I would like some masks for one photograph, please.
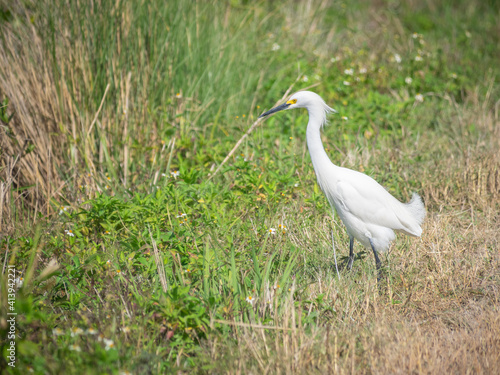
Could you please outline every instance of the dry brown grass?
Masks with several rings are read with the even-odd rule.
[[[29,8],[19,2],[15,2],[8,7],[25,22],[6,22],[1,25],[2,37],[0,44],[0,98],[9,98],[8,112],[14,115],[8,126],[0,126],[0,219],[0,231],[10,234],[19,223],[15,213],[29,213],[30,218],[24,217],[25,225],[31,225],[38,212],[48,216],[67,200],[62,193],[68,182],[75,177],[79,168],[95,172],[94,160],[103,163],[103,149],[110,146],[109,135],[102,135],[100,147],[96,137],[101,137],[109,120],[109,115],[103,112],[98,104],[90,103],[84,106],[84,93],[92,92],[91,60],[87,59],[81,36],[74,40],[70,37],[67,20],[60,19],[52,26],[56,29],[53,50],[49,51],[43,33],[45,26],[33,24],[38,20],[33,20]],[[130,81],[127,81],[116,100],[123,109],[127,107]],[[107,90],[103,93],[102,102],[106,97]],[[91,129],[97,129],[98,136]]]
[[[500,267],[498,222],[493,214],[475,216],[469,211],[458,215],[431,213],[426,222],[422,242],[412,242],[409,249],[394,249],[391,255],[392,278],[385,287],[384,292],[379,294],[373,273],[354,277],[344,276],[340,282],[334,279],[321,280],[310,286],[311,299],[323,292],[326,300],[343,317],[332,320],[327,324],[310,329],[295,324],[300,320],[294,315],[307,312],[291,308],[276,330],[266,330],[255,326],[251,328],[234,327],[237,343],[233,346],[218,342],[216,337],[206,345],[206,355],[215,363],[225,357],[222,368],[215,365],[214,373],[224,370],[228,373],[334,373],[399,374],[419,373],[495,374],[500,365],[500,321],[499,308],[500,296],[499,283]]]
[[[59,98],[52,73],[44,53],[39,35],[34,27],[30,28],[26,27],[22,32],[15,30],[16,26],[5,23],[2,27],[2,41],[0,45],[0,96],[9,98],[9,111],[15,113],[9,125],[9,132],[5,126],[0,127],[0,171],[2,175],[0,198],[2,210],[0,217],[0,231],[8,232],[13,229],[14,222],[12,210],[28,204],[35,212],[50,213],[49,200],[55,197],[63,184],[57,168],[65,168],[61,163],[65,154],[64,143],[65,137],[58,133],[62,117]],[[17,188],[29,187],[20,193]],[[27,39],[20,39],[19,35],[23,35]],[[33,150],[28,152],[29,147],[34,146]]]

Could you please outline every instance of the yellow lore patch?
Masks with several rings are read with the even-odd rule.
[[[298,101],[295,99],[293,99],[286,102],[286,104],[292,105],[290,104],[294,104]]]

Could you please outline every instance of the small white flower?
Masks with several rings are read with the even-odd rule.
[[[423,60],[423,58],[419,55],[418,54],[415,58],[415,61],[419,62]]]
[[[74,337],[80,335],[84,333],[83,329],[82,329],[78,327],[75,327],[71,329],[71,337]]]
[[[247,302],[251,305],[253,305],[254,300],[252,296],[248,296],[246,299],[246,303]]]
[[[276,233],[276,229],[275,228],[271,228],[268,230],[270,234],[274,235]]]
[[[181,99],[182,98],[182,94],[180,92],[176,94],[176,98]]]
[[[105,344],[105,350],[108,351],[110,349],[115,347],[114,341],[109,339],[104,338],[103,340]]]
[[[128,326],[126,326],[122,328],[122,332],[127,333],[125,334],[130,333],[131,330],[130,329]]]
[[[367,72],[367,68],[363,67],[361,67],[359,72],[361,73],[359,74],[366,74]]]
[[[467,38],[471,38],[472,35],[471,34],[469,31],[465,31],[465,34]]]
[[[99,332],[98,331],[92,328],[88,328],[90,329],[87,329],[86,333],[90,335],[95,335]]]
[[[415,32],[415,33],[412,34],[413,39],[415,39],[419,37],[419,34]]]
[[[401,56],[398,54],[394,54],[394,59],[398,64],[402,62]]]
[[[283,234],[285,234],[287,230],[286,226],[282,224],[279,224],[278,226],[280,230],[281,230]]]
[[[304,82],[308,82],[309,80],[307,76],[305,75],[303,76],[302,77],[302,81]]]
[[[276,51],[280,49],[280,45],[276,43],[273,43],[272,47],[272,51]]]
[[[343,84],[346,86],[350,86],[350,82],[346,81],[343,81]]]
[[[299,185],[299,183],[295,183],[294,186],[294,187],[298,187]]]
[[[343,120],[347,121],[348,119],[348,117],[344,116],[342,116],[342,120]]]
[[[335,62],[336,62],[340,60],[340,57],[336,56],[334,58],[333,56],[330,60],[330,62],[334,63]]]
[[[178,171],[173,171],[169,173],[175,178],[177,178],[180,174],[180,172]]]
[[[71,237],[74,237],[74,232],[73,234],[72,230],[65,230],[65,234]]]
[[[162,177],[166,177],[166,174],[164,173],[161,174]]]
[[[62,209],[59,211],[59,215],[61,215],[65,212],[69,210],[67,209],[71,208],[69,206],[65,206],[60,208]]]
[[[344,74],[349,75],[353,75],[354,72],[353,69],[345,69],[344,72]]]
[[[72,352],[73,351],[81,352],[81,350],[80,346],[76,345],[70,345],[69,348]]]
[[[423,95],[419,94],[418,93],[415,97],[415,100],[418,102],[423,102],[424,100],[424,99]]]
[[[412,84],[412,78],[410,77],[406,77],[405,79],[405,83],[409,85]]]
[[[22,277],[18,277],[14,280],[15,282],[15,284],[18,289],[22,287],[24,279]]]
[[[180,218],[185,217],[188,215],[184,213],[178,213],[180,214],[176,216],[176,218]]]
[[[54,328],[52,331],[53,336],[59,336],[64,335],[64,331],[62,329],[58,328]]]

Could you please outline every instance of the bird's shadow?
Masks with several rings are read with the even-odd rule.
[[[337,262],[339,272],[349,271],[348,266],[349,261],[349,257],[350,256],[347,255],[340,257]],[[354,258],[352,268],[354,268],[354,266],[358,261],[362,261],[363,260],[368,256],[368,252],[364,250],[361,251],[357,253],[354,253]],[[336,271],[335,268],[335,262],[334,264],[329,267],[334,271]]]
[[[322,261],[318,260],[307,263],[307,267],[309,271],[313,274],[325,274],[336,273],[336,269],[335,260],[333,256],[327,261]],[[344,273],[350,272],[347,267],[349,260],[349,255],[338,257],[337,262],[338,271]],[[352,269],[353,270],[360,267],[356,266],[361,263],[369,255],[367,251],[363,250],[357,253],[354,253],[354,259]]]

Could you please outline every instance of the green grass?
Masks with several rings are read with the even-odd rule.
[[[105,2],[89,4],[44,1],[28,5],[20,1],[0,11],[1,49],[0,89],[2,132],[1,150],[2,264],[14,265],[25,280],[16,293],[17,363],[11,373],[206,373],[299,373],[494,372],[499,344],[491,332],[500,327],[498,317],[498,207],[500,182],[498,172],[498,7],[495,2],[383,3],[291,2]],[[379,289],[372,255],[357,245],[353,272],[336,275],[331,242],[332,229],[339,263],[348,254],[348,236],[317,185],[305,143],[306,112],[290,111],[268,119],[251,134],[214,178],[213,172],[263,110],[272,106],[293,83],[293,92],[310,86],[338,111],[324,131],[324,144],[333,162],[369,174],[404,202],[417,190],[424,198],[428,212],[422,240],[399,237],[383,260],[387,277]],[[5,272],[1,280],[1,313],[8,309]],[[455,337],[461,338],[469,353],[457,358]],[[0,330],[3,340],[9,327],[2,316]],[[7,348],[2,340],[3,367]]]

